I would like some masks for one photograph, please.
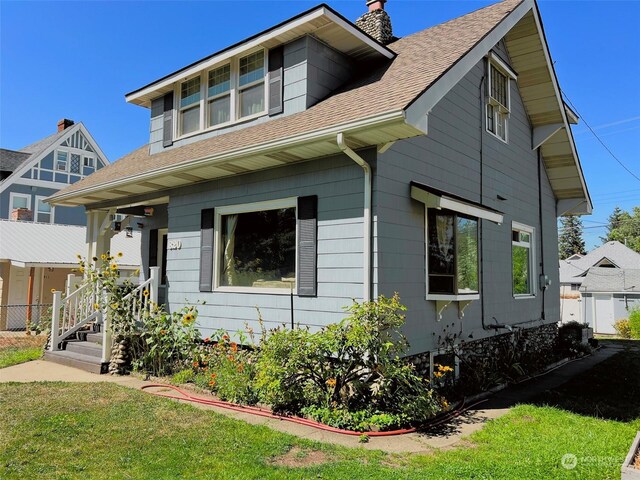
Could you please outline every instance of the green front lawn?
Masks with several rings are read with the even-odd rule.
[[[37,359],[41,357],[43,353],[43,345],[46,340],[43,336],[25,336],[23,337],[4,337],[0,338],[0,368],[3,368]]]
[[[221,415],[111,384],[32,383],[28,384],[0,384],[0,405],[3,419],[0,423],[0,479],[42,478],[91,479],[131,478],[136,479],[318,479],[446,479],[450,478],[537,479],[594,479],[619,478],[619,468],[636,430],[640,429],[640,419],[625,423],[578,415],[550,407],[520,406],[475,434],[460,449],[421,455],[391,455],[359,449],[348,449],[306,441],[262,427],[250,425]],[[568,453],[578,456],[578,466],[571,471],[561,467],[561,457]]]

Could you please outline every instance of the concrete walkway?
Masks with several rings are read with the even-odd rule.
[[[608,346],[595,352],[590,356],[565,365],[545,375],[505,389],[495,394],[475,408],[431,431],[391,437],[372,437],[368,443],[360,444],[357,436],[349,436],[324,431],[285,421],[265,418],[215,407],[191,403],[195,407],[210,410],[253,424],[267,426],[275,430],[311,440],[351,447],[362,447],[368,449],[377,449],[392,453],[427,453],[437,449],[449,449],[464,445],[463,438],[482,428],[487,421],[505,415],[513,405],[523,403],[542,392],[558,387],[570,379],[623,350],[624,347]],[[136,376],[122,376],[98,375],[58,364],[37,360],[0,370],[0,382],[28,382],[49,381],[72,382],[108,382],[136,389],[152,382],[147,382]]]

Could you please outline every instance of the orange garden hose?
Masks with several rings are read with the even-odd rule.
[[[411,428],[380,432],[359,432],[332,427],[309,419],[293,416],[277,415],[268,410],[257,407],[240,405],[220,400],[198,397],[190,394],[173,385],[157,384],[149,384],[141,387],[142,391],[151,388],[161,388],[173,390],[180,395],[158,392],[147,392],[154,395],[167,398],[223,408],[237,412],[248,413],[268,418],[287,421],[335,433],[347,435],[359,436],[364,434],[371,437],[378,437],[399,435],[416,432],[417,428]],[[487,401],[485,399],[464,407],[464,402],[456,409],[446,413],[442,416],[437,418],[425,425],[426,427],[435,426],[458,416],[467,410],[480,403]]]

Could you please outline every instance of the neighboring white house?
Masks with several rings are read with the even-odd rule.
[[[63,290],[67,276],[78,263],[77,255],[85,253],[86,230],[85,226],[77,226],[0,220],[0,330],[17,330],[24,329],[28,318],[33,322],[37,322],[40,315],[45,313],[52,302],[52,289]],[[124,231],[113,237],[111,245],[114,252],[122,252],[123,256],[120,264],[122,268],[132,270],[140,267],[140,232],[133,232],[129,238]]]
[[[614,333],[613,324],[617,319],[626,317],[626,310],[629,302],[638,301],[640,294],[632,295],[638,285],[625,284],[635,277],[634,270],[640,269],[640,254],[616,241],[606,243],[583,256],[576,255],[560,261],[561,318],[563,323],[574,320],[588,323],[593,326],[596,333]]]

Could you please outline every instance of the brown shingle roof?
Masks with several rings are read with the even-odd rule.
[[[416,98],[470,50],[520,4],[523,0],[506,0],[400,39],[387,46],[397,53],[397,57],[391,62],[376,68],[364,77],[351,83],[336,93],[305,111],[155,154],[150,156],[147,144],[80,181],[62,190],[52,197],[69,194],[90,187],[94,187],[168,166],[185,163],[225,152],[311,132],[336,125],[406,108]]]

